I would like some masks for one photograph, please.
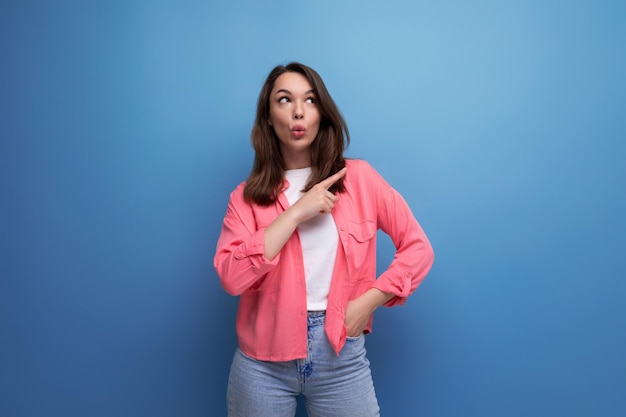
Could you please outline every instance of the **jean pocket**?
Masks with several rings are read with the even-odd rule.
[[[358,336],[354,337],[346,336],[346,342],[356,342],[361,340],[364,336],[364,334],[362,333]]]

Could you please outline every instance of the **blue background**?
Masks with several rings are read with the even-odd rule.
[[[248,175],[253,155],[248,141],[257,95],[266,74],[275,65],[298,59],[319,71],[347,119],[353,140],[347,156],[367,159],[406,197],[437,251],[434,269],[405,307],[379,310],[367,344],[383,416],[625,416],[626,408],[626,301],[625,245],[626,114],[625,3],[616,1],[287,1],[122,1],[94,2],[3,1],[0,7],[1,214],[0,233],[0,416],[224,416],[227,372],[235,345],[234,320],[237,300],[222,291],[211,262],[229,192]],[[392,245],[380,239],[379,270],[392,258]]]

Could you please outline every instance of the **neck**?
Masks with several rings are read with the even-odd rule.
[[[298,155],[288,155],[284,154],[283,157],[284,159],[285,169],[298,169],[310,167],[312,166],[311,162],[310,153],[303,153]]]

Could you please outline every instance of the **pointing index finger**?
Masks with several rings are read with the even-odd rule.
[[[346,175],[347,169],[345,166],[344,168],[319,183],[319,184],[327,190],[335,183],[340,179]]]

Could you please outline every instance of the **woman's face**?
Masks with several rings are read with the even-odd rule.
[[[270,94],[270,112],[269,122],[279,139],[279,144],[287,169],[294,169],[307,167],[311,166],[310,146],[316,138],[320,124],[320,116],[312,86],[304,76],[294,72],[286,72],[278,77]]]

